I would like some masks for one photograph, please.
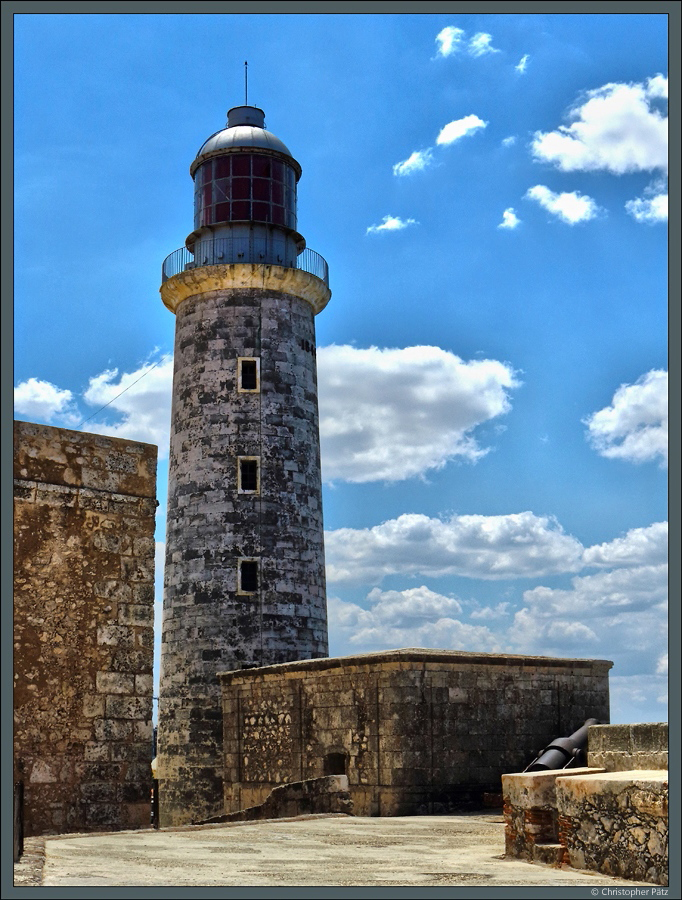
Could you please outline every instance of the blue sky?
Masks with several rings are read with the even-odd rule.
[[[82,428],[160,444],[158,542],[163,543],[174,319],[158,297],[161,263],[192,230],[192,182],[187,170],[201,144],[244,99],[243,62],[249,61],[249,102],[265,109],[267,127],[285,142],[304,169],[299,188],[299,230],[329,264],[332,300],[317,322],[331,654],[415,646],[612,659],[612,722],[666,720],[667,366],[667,18],[662,15],[52,15],[15,16],[15,416],[72,428],[110,402]]]

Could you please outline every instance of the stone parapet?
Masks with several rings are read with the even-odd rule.
[[[561,777],[557,779],[556,788],[560,843],[566,848],[567,859],[574,868],[591,870],[617,877],[665,885],[668,881],[668,772],[635,770],[571,778]]]
[[[572,769],[550,770],[538,772],[501,775],[504,802],[505,830],[505,852],[508,857],[539,861],[538,845],[555,845],[559,843],[559,835],[556,790],[557,777],[579,777],[604,771],[597,769],[583,767]],[[555,861],[560,864],[564,854],[555,855]]]
[[[588,761],[591,766],[602,767],[610,772],[636,770],[668,770],[668,723],[639,723],[627,724],[591,726],[589,730],[588,753]]]

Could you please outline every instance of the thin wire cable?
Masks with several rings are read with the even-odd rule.
[[[97,415],[136,384],[151,371],[159,365],[163,361],[165,357],[162,357],[133,382],[115,396],[90,416],[85,419],[76,427],[79,428]]]

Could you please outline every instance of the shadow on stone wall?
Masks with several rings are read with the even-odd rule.
[[[334,775],[285,784],[274,788],[263,804],[191,824],[198,825],[293,817],[304,815],[339,813],[351,815],[353,806],[348,787],[348,778],[344,775]]]

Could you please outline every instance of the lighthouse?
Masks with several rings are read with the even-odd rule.
[[[161,298],[176,318],[160,688],[158,768],[161,825],[181,825],[223,812],[223,729],[218,672],[328,656],[314,316],[330,301],[327,265],[298,232],[296,192],[302,169],[283,142],[266,129],[263,110],[241,105],[228,111],[227,126],[204,141],[189,169],[194,182],[194,227],[183,246],[163,261]]]

